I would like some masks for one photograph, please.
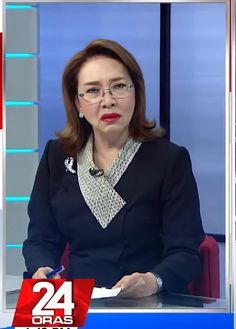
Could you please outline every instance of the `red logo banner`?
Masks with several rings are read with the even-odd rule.
[[[80,327],[85,325],[87,314],[91,299],[91,296],[95,281],[94,279],[75,279],[71,280],[61,279],[42,280],[30,279],[25,279],[23,282],[13,321],[12,326],[17,327]]]

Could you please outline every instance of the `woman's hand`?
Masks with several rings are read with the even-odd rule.
[[[33,274],[32,278],[35,279],[47,279],[46,274],[54,270],[50,267],[41,267]],[[58,274],[54,276],[53,279],[58,279],[60,278],[60,274],[59,276]]]
[[[122,297],[129,297],[133,298],[150,296],[158,292],[158,287],[156,279],[153,273],[149,272],[145,273],[140,273],[136,272],[132,274],[124,276],[122,279],[117,282],[115,286],[111,287],[114,288],[121,288],[121,292],[119,295]]]

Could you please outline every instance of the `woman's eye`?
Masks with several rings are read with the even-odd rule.
[[[90,88],[85,92],[88,93],[95,94],[99,93],[100,89],[96,88]]]
[[[111,88],[116,89],[125,89],[126,88],[126,84],[122,83],[120,83],[115,85]]]

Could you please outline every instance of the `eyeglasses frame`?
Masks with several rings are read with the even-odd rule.
[[[86,100],[84,97],[85,95],[85,93],[79,93],[78,91],[77,95],[82,98],[82,99],[88,103],[93,104],[101,102],[102,98],[104,97],[106,92],[109,91],[110,95],[116,99],[122,99],[127,97],[126,95],[122,97],[118,96],[118,97],[114,95],[114,92],[112,92],[112,87],[108,88],[102,89],[100,91],[102,92],[101,99],[93,101]],[[134,84],[130,84],[128,85],[127,86],[127,91],[132,90],[130,89],[134,88]]]

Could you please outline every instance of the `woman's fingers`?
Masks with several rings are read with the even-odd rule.
[[[157,290],[157,285],[156,280],[154,276],[151,272],[146,272],[148,273],[134,273],[130,275],[126,276],[125,276],[120,280],[119,280],[113,288],[121,288],[121,291],[120,296],[127,297],[131,297],[133,298],[150,296],[156,293],[158,289]]]
[[[42,267],[40,268],[36,271],[32,277],[34,279],[47,279],[46,273],[47,274],[54,270],[50,267]],[[54,276],[53,275],[53,279],[60,279],[60,275],[58,274]]]
[[[124,291],[127,290],[127,289],[135,284],[136,284],[136,283],[138,279],[138,274],[140,273],[134,273],[131,275],[127,275],[123,277],[122,278],[122,279],[117,282],[115,286],[111,287],[114,288],[121,288],[123,292]]]
[[[46,274],[52,271],[53,269],[50,267],[41,267],[33,274],[32,278],[35,279],[44,279],[48,278],[46,276]]]

